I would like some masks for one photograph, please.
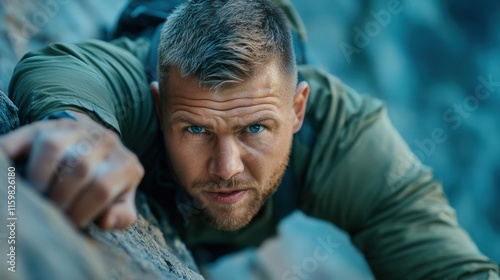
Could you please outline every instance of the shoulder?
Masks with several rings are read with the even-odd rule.
[[[386,112],[385,103],[372,97],[359,94],[332,75],[312,67],[300,67],[300,74],[310,85],[311,89],[304,127],[295,135],[292,158],[299,190],[299,206],[306,214],[328,220],[347,230],[361,225],[376,205],[377,197],[386,192],[386,182],[384,174],[396,161],[396,153],[407,154],[405,144],[389,122]],[[312,139],[313,144],[306,143]]]
[[[326,149],[330,150],[336,150],[331,154],[335,156],[327,160],[332,163],[343,149],[357,139],[360,134],[378,120],[384,117],[386,113],[385,103],[377,99],[367,95],[361,95],[345,84],[338,78],[318,68],[310,66],[299,66],[299,70],[300,76],[310,85],[310,92],[304,124],[300,131],[294,136],[294,147],[298,154],[296,160],[300,161],[304,158],[308,158],[312,156],[312,152]],[[301,170],[305,170],[307,166],[302,166]]]
[[[385,110],[385,105],[382,101],[367,95],[361,95],[345,84],[338,78],[318,68],[309,66],[299,66],[299,74],[308,82],[311,89],[307,109],[307,116],[311,121],[315,127],[319,128],[327,122],[335,120],[337,125],[334,128],[340,128],[345,125],[358,121],[365,121],[370,120],[379,115]]]

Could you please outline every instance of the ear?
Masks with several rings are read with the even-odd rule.
[[[153,81],[150,85],[150,90],[153,98],[155,109],[157,116],[161,124],[163,117],[162,119],[161,106],[161,101],[159,88],[159,84],[157,81]]]
[[[306,111],[306,106],[309,95],[310,90],[309,86],[307,82],[303,81],[297,86],[295,94],[293,101],[294,120],[293,127],[293,132],[295,133],[299,131],[303,123]]]

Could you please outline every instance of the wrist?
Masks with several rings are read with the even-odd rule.
[[[65,110],[63,110],[59,111],[53,112],[45,116],[42,120],[43,121],[58,119],[72,119],[76,121],[78,120],[74,114],[69,111]]]

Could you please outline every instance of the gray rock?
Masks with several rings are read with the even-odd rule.
[[[203,279],[190,253],[175,233],[174,229],[169,225],[167,217],[163,210],[157,206],[143,194],[139,192],[136,198],[139,215],[138,219],[134,225],[124,231],[117,231],[107,232],[99,230],[96,226],[90,226],[88,232],[92,239],[97,241],[98,246],[104,255],[107,267],[112,267],[110,279]],[[156,218],[152,213],[151,207],[155,207]]]
[[[0,135],[4,134],[20,126],[19,121],[17,114],[18,109],[6,95],[0,90]]]

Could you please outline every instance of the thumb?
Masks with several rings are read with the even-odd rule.
[[[134,189],[125,193],[114,202],[98,219],[96,223],[99,227],[106,230],[125,229],[130,226],[136,221],[137,217],[137,212],[135,204],[135,187]]]

